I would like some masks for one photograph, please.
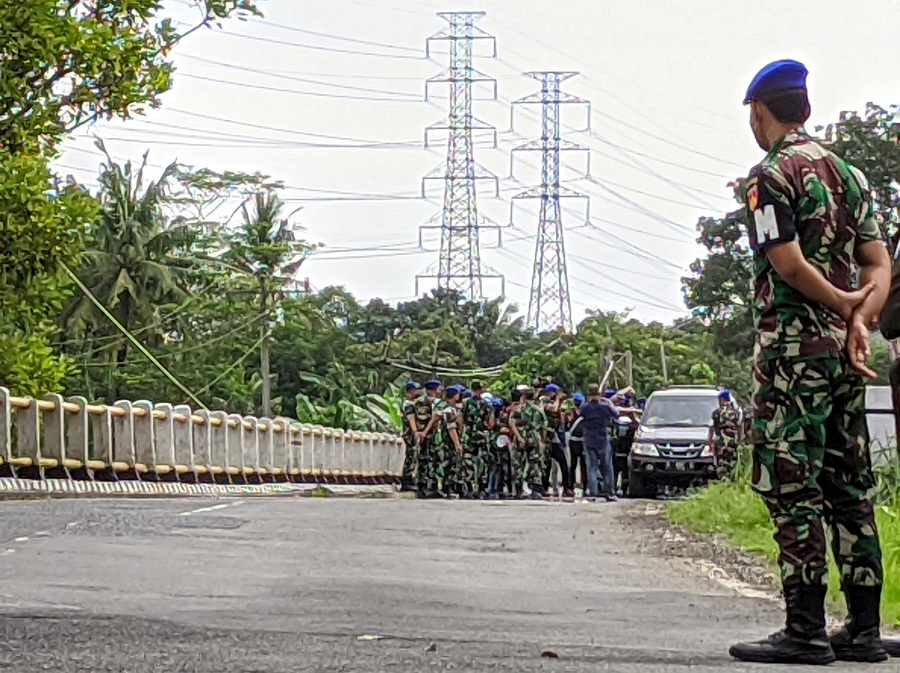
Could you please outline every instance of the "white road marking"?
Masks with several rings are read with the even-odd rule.
[[[243,504],[243,501],[239,501],[232,503],[226,503],[205,507],[190,511],[184,512],[179,513],[179,516],[189,516],[194,514],[203,513],[214,511],[237,505]]]
[[[29,540],[29,538],[27,537],[19,537],[14,539],[14,542],[25,542]]]

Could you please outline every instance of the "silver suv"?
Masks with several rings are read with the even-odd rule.
[[[632,497],[654,497],[660,485],[685,486],[698,481],[705,481],[715,476],[715,458],[708,446],[708,434],[713,411],[717,408],[719,389],[711,386],[673,386],[667,389],[656,391],[648,399],[628,457],[628,490]]]

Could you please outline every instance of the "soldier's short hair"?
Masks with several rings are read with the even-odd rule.
[[[798,124],[805,123],[810,115],[810,106],[807,89],[803,88],[773,92],[759,98],[758,102],[764,104],[778,122],[786,124]]]
[[[535,393],[533,389],[529,389],[522,391],[522,398],[526,400],[534,400],[535,396]]]

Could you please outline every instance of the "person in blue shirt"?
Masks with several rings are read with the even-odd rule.
[[[615,492],[613,459],[609,438],[610,423],[619,416],[619,410],[605,397],[598,384],[591,384],[588,389],[588,401],[579,408],[579,415],[582,419],[584,456],[587,467],[588,497],[600,497],[598,486],[598,470],[602,472],[604,491],[603,496],[608,502],[617,500]]]

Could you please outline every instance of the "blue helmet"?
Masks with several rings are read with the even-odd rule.
[[[544,391],[550,393],[558,392],[560,391],[560,387],[556,384],[550,383],[544,387]]]
[[[732,396],[731,390],[725,389],[721,391],[720,391],[718,395],[719,400],[731,400]]]
[[[604,397],[608,399],[612,398],[616,395],[617,391],[612,389],[604,391],[603,396]]]
[[[572,397],[573,401],[577,404],[583,404],[585,401],[585,397],[583,393],[579,392],[575,392]]]
[[[494,397],[491,401],[492,406],[496,407],[497,408],[501,408],[505,405],[502,399],[498,397]]]

